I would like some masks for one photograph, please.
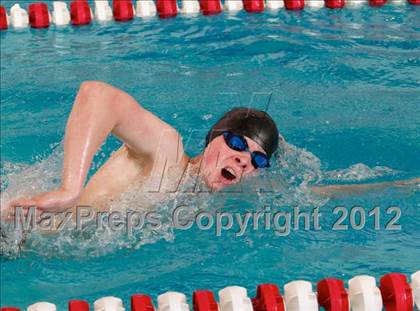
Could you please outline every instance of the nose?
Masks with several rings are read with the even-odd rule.
[[[235,156],[235,161],[245,170],[250,164],[250,155],[246,153],[240,154]]]

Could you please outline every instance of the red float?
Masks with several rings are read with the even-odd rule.
[[[1,309],[0,307],[0,311],[20,311],[20,310],[19,308],[11,307],[2,307]]]
[[[68,303],[68,310],[71,311],[89,311],[89,306],[88,302],[87,302],[83,300],[70,300]]]
[[[256,297],[252,299],[253,307],[255,311],[284,311],[285,309],[284,302],[282,297],[277,286],[273,284],[262,284],[257,286],[257,293]]]
[[[380,288],[384,307],[386,311],[413,311],[413,299],[412,290],[410,286],[407,282],[406,276],[402,274],[396,273],[390,273],[383,276],[380,280]]]
[[[72,1],[70,5],[70,10],[71,20],[73,25],[83,25],[90,24],[92,19],[91,12],[88,2],[83,0],[75,0],[77,1]]]
[[[220,0],[200,0],[200,8],[203,14],[206,15],[211,15],[218,14],[222,12],[222,9]]]
[[[373,7],[380,7],[386,4],[387,0],[369,0],[369,5]]]
[[[126,21],[130,20],[134,18],[134,15],[133,4],[131,0],[114,0],[113,3],[113,13],[115,20],[120,21]]]
[[[194,311],[218,311],[218,306],[216,301],[212,292],[207,290],[198,290],[193,292],[193,305]]]
[[[134,311],[155,311],[155,309],[153,305],[151,297],[141,294],[136,294],[131,296],[131,310]]]
[[[318,303],[327,311],[348,311],[350,307],[348,295],[344,287],[344,282],[341,280],[333,278],[328,278],[322,280],[317,283]]]
[[[69,311],[89,311],[89,304],[86,302],[88,301],[80,300],[70,300],[68,304],[69,306]]]
[[[345,0],[325,0],[325,5],[327,8],[334,9],[339,9],[343,8],[345,4]]]
[[[264,0],[243,0],[244,8],[247,12],[254,13],[259,13],[264,11]]]
[[[420,5],[420,0],[408,0],[409,3],[413,5]]]
[[[48,8],[47,4],[39,2],[35,3],[33,3],[29,5],[29,22],[32,28],[45,28],[49,27],[50,23]]]
[[[8,27],[7,16],[5,7],[0,5],[0,30],[6,30]]]
[[[162,18],[166,18],[175,17],[177,14],[177,5],[176,0],[157,0],[157,4],[156,5],[159,17]]]
[[[304,0],[284,0],[284,4],[286,9],[291,10],[302,10],[304,7]]]

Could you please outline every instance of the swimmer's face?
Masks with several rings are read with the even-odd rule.
[[[248,152],[242,152],[231,149],[226,143],[222,135],[221,134],[209,143],[204,152],[201,172],[208,187],[215,191],[217,191],[229,185],[235,184],[241,181],[245,177],[253,174],[256,170],[251,162],[251,154]],[[244,136],[248,144],[249,149],[251,152],[255,151],[266,153],[257,143],[248,137]]]

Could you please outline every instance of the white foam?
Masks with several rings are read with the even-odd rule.
[[[268,170],[260,170],[255,177],[243,180],[243,182],[222,192],[211,194],[206,187],[202,179],[187,171],[179,189],[169,187],[160,193],[146,192],[141,180],[111,202],[109,207],[111,211],[153,211],[160,216],[160,226],[156,228],[146,227],[140,230],[134,230],[130,236],[125,230],[113,231],[106,227],[98,229],[93,221],[78,231],[68,227],[54,235],[47,235],[36,232],[29,233],[18,231],[10,232],[10,226],[2,226],[2,237],[0,241],[0,252],[7,256],[14,256],[19,252],[29,250],[43,256],[72,257],[101,256],[123,248],[137,248],[163,239],[168,241],[173,240],[177,231],[172,228],[172,211],[182,205],[188,207],[182,216],[186,219],[195,213],[198,209],[210,211],[225,206],[227,201],[236,195],[231,192],[241,191],[241,200],[252,205],[257,209],[262,206],[270,206],[274,209],[279,206],[321,207],[329,200],[315,195],[310,191],[310,185],[322,182],[326,177],[341,180],[362,180],[366,178],[381,176],[395,171],[382,167],[371,169],[361,163],[344,170],[322,172],[320,159],[311,153],[285,142],[280,148],[284,150],[271,160],[273,166]],[[2,170],[2,187],[1,202],[4,206],[10,199],[22,196],[29,196],[56,188],[60,183],[63,155],[62,144],[53,146],[52,154],[43,159],[39,159],[31,165],[15,163],[4,163]],[[105,159],[101,158],[93,166],[97,168]]]
[[[369,179],[387,176],[391,176],[400,172],[384,166],[376,166],[372,168],[362,163],[357,163],[345,169],[341,169],[329,171],[323,173],[323,179],[331,179],[339,181],[361,181]]]

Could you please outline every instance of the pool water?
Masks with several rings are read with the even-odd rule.
[[[51,28],[47,30],[9,30],[1,33],[1,174],[2,204],[12,197],[51,189],[59,184],[62,156],[62,139],[66,121],[79,86],[84,80],[104,80],[131,94],[145,107],[178,129],[183,136],[188,154],[195,155],[201,151],[206,130],[229,108],[240,105],[269,110],[288,143],[283,154],[277,155],[272,168],[245,182],[242,191],[213,194],[183,194],[152,208],[163,216],[164,226],[158,230],[144,230],[131,236],[105,231],[63,232],[55,236],[44,236],[33,232],[20,248],[3,237],[1,243],[1,305],[14,305],[23,308],[32,303],[44,300],[55,303],[61,311],[69,299],[80,298],[92,301],[107,295],[121,297],[127,304],[130,294],[143,293],[155,296],[169,290],[184,292],[190,298],[194,289],[218,290],[229,285],[245,286],[253,296],[257,284],[270,282],[282,286],[292,280],[303,279],[315,282],[330,275],[347,280],[358,274],[367,274],[377,277],[389,272],[412,273],[419,269],[420,197],[419,187],[393,188],[328,199],[318,197],[309,191],[308,184],[358,183],[412,178],[420,176],[420,74],[419,67],[420,35],[418,6],[387,6],[380,9],[370,8],[267,13],[252,15],[243,12],[233,16],[225,14],[210,17],[140,20],[82,27]],[[237,236],[238,225],[216,237],[214,227],[201,231],[196,225],[188,230],[172,229],[168,220],[175,201],[182,202],[192,210],[229,211],[243,215],[248,211],[292,211],[295,206],[307,211],[319,207],[321,230],[299,228],[282,237],[272,228],[247,229],[243,235]],[[375,229],[374,217],[368,216],[364,228],[338,231],[331,228],[341,214],[333,213],[337,205],[348,209],[358,205],[367,212],[378,206],[381,212],[379,229]],[[111,137],[95,158],[91,175],[120,143]],[[385,212],[392,205],[402,210],[398,220],[401,230],[384,230],[393,215]],[[124,208],[141,205],[141,196],[129,192],[120,203]],[[274,192],[255,191],[255,185],[275,181]],[[9,8],[12,2],[1,2]]]

